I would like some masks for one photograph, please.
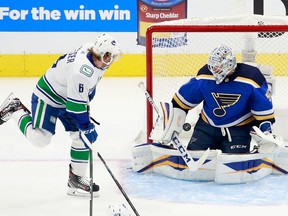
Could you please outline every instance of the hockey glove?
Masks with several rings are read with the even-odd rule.
[[[167,144],[167,143],[171,142],[172,138],[174,132],[177,132],[177,134],[181,133],[184,122],[185,124],[186,115],[185,111],[182,110],[178,108],[174,108],[172,104],[173,103],[161,102],[160,102],[162,113],[161,112],[159,118],[157,118],[156,123],[155,123],[151,133],[150,136],[153,140],[159,141],[163,144]]]
[[[89,92],[88,98],[89,96],[89,101],[92,101],[96,93],[96,88],[94,88],[94,89],[90,94]]]
[[[260,124],[259,128],[255,126],[253,126],[253,130],[251,131],[250,132],[251,137],[255,140],[258,145],[259,149],[258,148],[259,153],[271,153],[275,151],[277,147],[283,147],[284,142],[281,136],[277,137],[277,136],[272,134],[272,125],[270,122],[266,121]]]
[[[97,133],[95,127],[96,126],[92,123],[89,123],[88,127],[84,128],[79,128],[80,132],[80,137],[84,144],[86,148],[90,148],[90,147],[89,143],[90,144],[94,143],[97,139],[98,134]]]
[[[271,133],[272,133],[272,125],[270,121],[266,121],[262,122],[259,126],[259,129],[264,133],[266,134]]]

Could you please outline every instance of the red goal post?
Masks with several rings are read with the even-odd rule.
[[[157,103],[161,101],[170,101],[177,88],[182,84],[192,78],[203,65],[206,64],[210,51],[221,43],[231,46],[236,52],[237,61],[242,61],[243,51],[256,51],[256,55],[255,60],[248,60],[253,63],[271,66],[273,71],[271,76],[288,77],[288,22],[288,18],[284,17],[278,18],[255,15],[249,21],[256,17],[256,24],[243,24],[242,16],[240,21],[236,21],[235,24],[231,21],[238,20],[238,17],[227,18],[223,17],[220,20],[216,18],[210,18],[208,23],[207,19],[202,22],[197,18],[195,23],[193,19],[165,22],[156,24],[149,27],[146,33],[146,88],[148,92]],[[147,117],[146,121],[147,141],[149,141],[149,135],[155,120],[153,116],[153,108],[147,100]],[[276,89],[275,97],[285,97],[288,91],[284,83],[283,85]],[[283,99],[279,106],[288,106],[288,100]],[[174,90],[167,94],[163,93],[173,85]],[[180,80],[175,84],[170,84],[173,80]],[[182,73],[184,70],[189,73]],[[187,55],[189,59],[185,59]],[[262,19],[265,20],[263,24]],[[283,49],[285,45],[287,48]],[[163,94],[163,96],[158,95]]]

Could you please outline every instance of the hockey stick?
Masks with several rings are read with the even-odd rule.
[[[100,123],[94,119],[94,118],[90,116],[90,118],[95,124],[100,125]]]
[[[89,151],[90,155],[89,159],[90,171],[90,216],[93,216],[93,152],[91,148]]]
[[[140,215],[132,203],[122,187],[115,177],[110,169],[103,158],[102,157],[98,151],[97,154],[100,159],[109,173],[112,178],[125,198],[126,200],[127,201],[134,212],[136,216],[140,216]]]
[[[181,142],[179,137],[177,133],[175,131],[172,136],[172,141],[173,143],[176,147],[180,154],[182,158],[186,164],[188,166],[189,170],[194,171],[198,170],[200,166],[204,163],[208,156],[209,152],[209,148],[208,148],[197,162],[193,160],[193,159]],[[152,106],[156,112],[158,116],[157,120],[158,119],[160,115],[159,111],[153,99],[150,95],[145,88],[143,81],[142,83],[141,81],[138,85],[144,92],[147,99]]]
[[[90,203],[89,210],[89,216],[93,216],[93,149],[92,145],[85,135],[84,133],[81,137],[85,143],[87,146],[88,144],[89,150],[89,164],[90,180],[90,201],[89,205]]]
[[[176,147],[180,154],[187,166],[188,166],[189,170],[194,171],[198,170],[200,167],[206,160],[209,154],[210,149],[208,148],[200,158],[196,161],[193,160],[193,159],[181,142],[181,141],[178,134],[175,132],[174,132],[172,137],[172,141],[173,143]]]
[[[146,89],[144,83],[142,82],[141,81],[138,85],[139,88],[141,88],[150,104],[151,104],[153,108],[156,112],[158,116],[158,118],[160,117],[160,113],[159,110],[154,101]]]
[[[89,164],[90,180],[90,201],[89,216],[93,216],[93,198],[94,200],[93,191],[93,182],[94,184],[93,175],[93,150],[92,145],[89,141],[84,134],[83,134],[82,138],[88,146],[90,148],[89,151]],[[100,123],[94,119],[94,118],[90,116],[90,118],[95,124],[100,125]]]
[[[157,115],[157,118],[155,122],[157,122],[160,117],[160,113],[159,110],[154,101],[150,95],[147,91],[143,82],[140,82],[138,85],[139,88],[141,88],[150,104],[151,104]],[[186,122],[185,124],[184,122],[183,128],[185,131],[189,131],[193,125],[189,124],[191,123]]]
[[[132,203],[122,187],[113,174],[107,165],[105,161],[102,157],[98,151],[97,154],[100,159],[104,165],[111,176],[121,192],[130,206],[134,212],[136,216],[140,216],[136,209]],[[88,139],[84,136],[82,136],[83,141],[84,139],[85,144],[87,144],[90,149],[90,151],[93,151],[92,145]],[[91,215],[92,213],[91,203],[93,199],[91,196],[90,203],[90,216],[93,216]],[[91,173],[90,174],[91,176]]]
[[[140,216],[140,214],[139,214],[134,206],[127,195],[122,187],[115,177],[112,172],[109,168],[105,161],[102,157],[100,153],[98,152],[97,151],[97,155],[100,159],[111,176],[121,192],[130,206],[131,208],[134,212],[136,216]],[[94,151],[93,146],[83,133],[83,135],[82,138],[87,145],[90,149],[90,152]],[[92,119],[91,117],[92,121],[94,121],[93,117]],[[90,210],[90,215],[91,213],[91,211]],[[91,153],[90,153],[91,155],[93,154]],[[91,176],[91,173],[90,174]],[[91,207],[90,209],[91,210]]]

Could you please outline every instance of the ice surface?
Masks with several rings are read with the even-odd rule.
[[[96,128],[99,135],[96,147],[119,182],[141,216],[207,215],[219,215],[224,216],[239,213],[243,215],[267,215],[288,211],[288,176],[270,176],[258,182],[238,185],[220,185],[210,182],[193,182],[176,180],[154,174],[143,175],[132,172],[130,159],[132,142],[139,132],[143,125],[145,102],[145,97],[142,92],[137,86],[145,78],[114,78],[104,77],[98,87],[95,99],[91,105],[91,115],[102,124]],[[79,198],[66,195],[68,172],[70,140],[60,123],[50,145],[42,149],[30,145],[18,130],[15,124],[12,120],[1,126],[0,134],[1,138],[0,147],[0,216],[84,216],[89,215],[89,198]],[[117,202],[122,202],[129,206],[124,197],[102,163],[94,154],[94,179],[101,187],[100,197],[94,199],[94,215],[104,216],[109,204]],[[30,97],[38,78],[0,78],[0,103],[13,91],[26,105],[30,106]]]

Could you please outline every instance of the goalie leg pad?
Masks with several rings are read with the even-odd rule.
[[[217,157],[221,152],[220,150],[210,150],[206,160],[204,164],[200,166],[200,168],[195,171],[191,171],[187,166],[180,155],[179,151],[172,149],[166,148],[162,145],[158,146],[153,145],[151,148],[153,156],[154,166],[153,171],[161,175],[176,179],[186,180],[205,181],[213,181],[215,177],[215,172]],[[196,162],[202,156],[205,151],[187,151]]]
[[[272,174],[288,174],[288,148],[286,147],[277,147],[277,148],[274,153],[274,161],[273,170]]]
[[[257,153],[259,154],[234,154],[236,155],[228,154],[220,154],[217,161],[215,177],[215,182],[221,184],[236,184],[250,182],[259,180],[271,174],[273,165],[273,154],[263,154]]]
[[[147,143],[143,144],[137,145],[132,148],[132,170],[136,172],[141,173],[143,172],[148,173],[153,172],[153,166],[151,166],[152,160],[153,162],[151,147],[152,144],[150,143]]]
[[[179,151],[176,150],[167,146],[155,143],[147,143],[135,146],[134,146],[132,150],[132,167],[133,171],[140,173],[148,173],[153,172],[165,176],[176,179],[190,180],[213,181],[215,177],[215,169],[216,165],[217,157],[221,152],[220,150],[210,150],[207,158],[205,162],[198,170],[194,171],[189,170],[183,159],[180,155]],[[197,160],[202,156],[205,151],[189,151],[190,155]]]

